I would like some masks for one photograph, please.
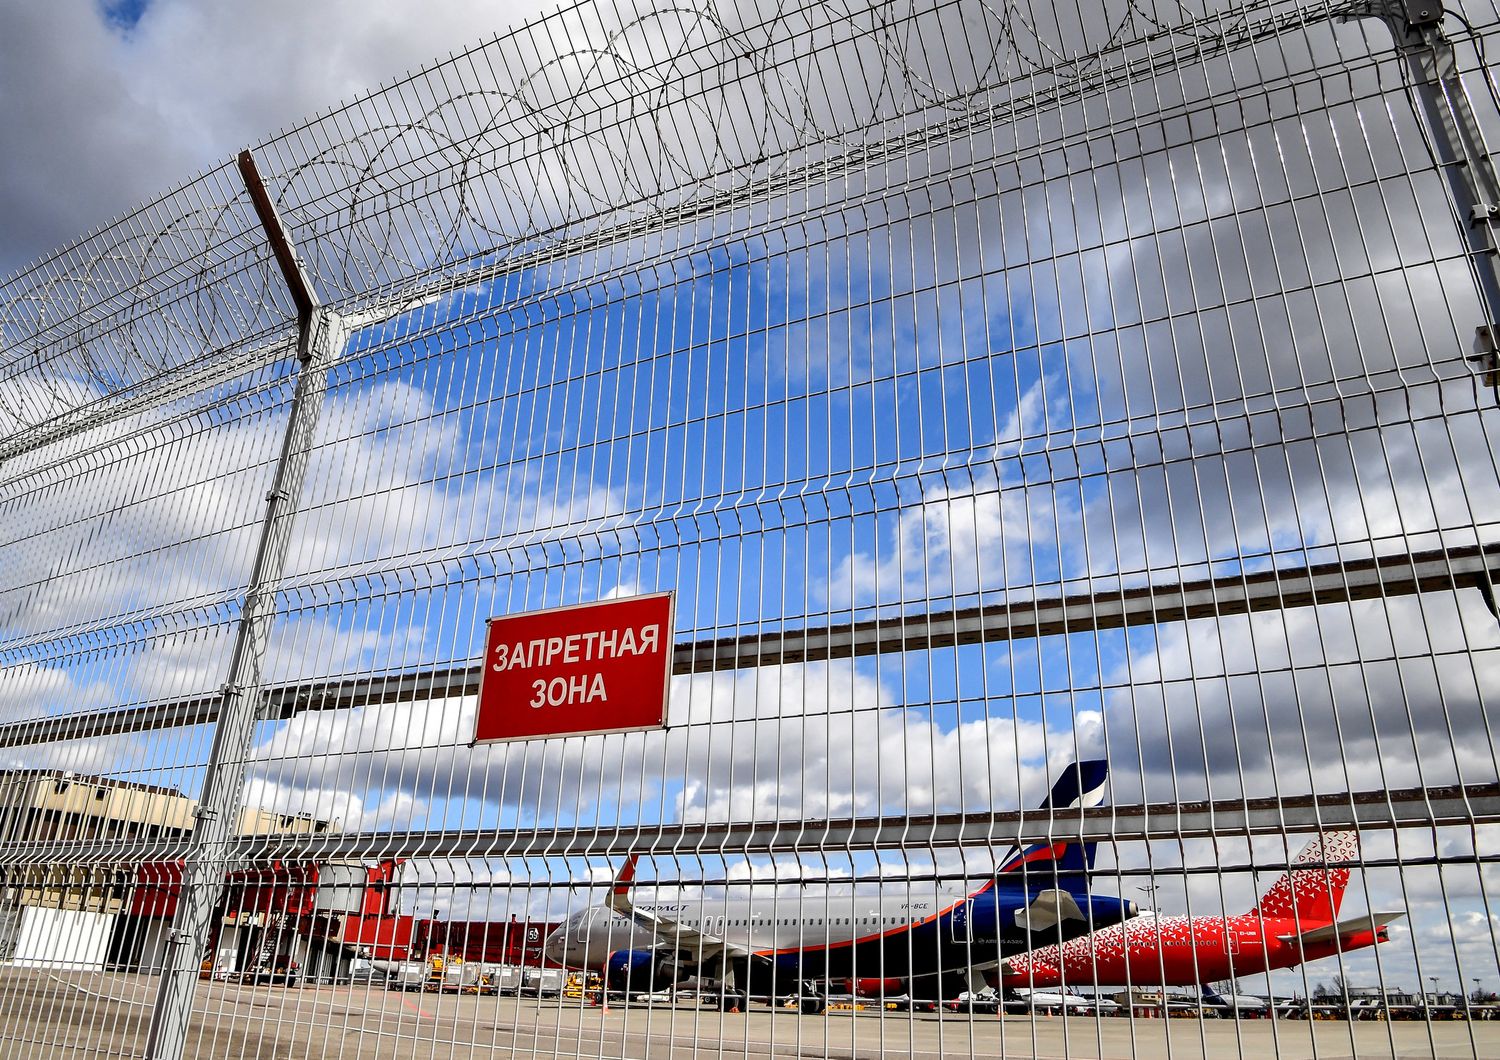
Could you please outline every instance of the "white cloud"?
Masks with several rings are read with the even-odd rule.
[[[0,724],[34,716],[36,703],[50,701],[70,703],[80,710],[105,706],[112,702],[108,684],[94,679],[92,675],[62,666],[30,662],[23,662],[7,669],[5,681],[0,682]]]
[[[1044,734],[1040,723],[993,716],[945,727],[921,712],[889,705],[891,697],[851,665],[811,664],[674,679],[668,731],[469,747],[475,703],[469,699],[383,705],[338,712],[308,712],[278,725],[254,750],[251,768],[260,796],[283,808],[295,805],[398,828],[475,827],[501,807],[527,821],[802,819],[881,813],[921,813],[1030,804],[1042,797],[1051,775],[1074,756],[1067,733]],[[386,805],[397,791],[409,799],[379,815],[366,807]]]
[[[113,687],[114,702],[192,694],[222,682],[233,627],[228,623],[249,573],[282,424],[273,416],[246,415],[221,424],[177,425],[175,405],[141,415],[129,423],[156,444],[135,445],[118,429],[107,437],[121,439],[71,474],[37,473],[7,509],[10,540],[0,594],[0,638],[12,645],[51,631],[97,626],[125,616],[175,615],[171,628],[160,630],[147,651],[108,664],[109,672],[91,678],[97,689]],[[323,411],[281,584],[282,590],[398,571],[405,587],[441,568],[441,561],[503,547],[510,540],[530,543],[596,528],[620,514],[624,503],[613,492],[584,483],[548,482],[530,465],[515,483],[498,476],[445,478],[440,472],[460,444],[457,417],[438,416],[433,395],[398,379],[335,392]],[[419,626],[361,628],[338,608],[314,612],[296,610],[278,617],[266,670],[268,679],[293,681],[412,657],[423,634]],[[79,702],[74,690],[45,687],[28,697],[32,716]],[[182,614],[201,607],[203,618],[180,629]],[[310,590],[318,606],[329,602],[324,590]],[[32,679],[15,670],[20,688]]]
[[[0,275],[155,196],[236,150],[440,56],[478,42],[542,11],[536,0],[402,2],[398,0],[333,0],[312,4],[281,0],[250,4],[151,0],[135,29],[120,35],[106,25],[95,0],[62,0],[44,4],[7,4],[0,11],[0,140],[9,146],[0,159]]]
[[[980,489],[970,485],[931,484],[923,487],[920,500],[901,509],[892,533],[883,536],[877,551],[858,551],[845,556],[831,576],[827,597],[834,609],[857,608],[911,601],[938,600],[1007,586],[1025,591],[1038,583],[1055,582],[1066,561],[1059,549],[1060,530],[1065,534],[1080,521],[1078,512],[1052,486],[1032,487],[1003,481],[997,488]]]
[[[1437,598],[1419,604],[1410,598],[1287,610],[1240,619],[1167,624],[1132,640],[1128,656],[1107,676],[1103,725],[1078,729],[1087,749],[1110,756],[1118,801],[1251,797],[1494,781],[1500,752],[1489,733],[1482,707],[1500,688],[1500,631],[1473,591],[1456,594],[1452,627],[1441,621]],[[1409,627],[1415,607],[1423,608],[1449,648],[1468,642],[1472,654],[1447,654],[1434,664]],[[1381,646],[1403,645],[1403,659],[1381,659]]]

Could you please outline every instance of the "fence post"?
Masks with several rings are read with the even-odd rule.
[[[288,418],[230,660],[182,880],[144,1054],[151,1060],[179,1060],[183,1053],[192,1004],[215,913],[226,886],[226,868],[241,809],[246,759],[260,712],[262,669],[274,616],[274,593],[283,569],[315,431],[327,386],[327,371],[348,336],[338,315],[321,306],[247,150],[238,157],[242,176],[298,310],[297,377]]]
[[[1431,135],[1436,163],[1446,178],[1461,225],[1466,220],[1468,229],[1462,233],[1489,319],[1476,335],[1475,352],[1471,359],[1490,386],[1500,384],[1500,339],[1495,330],[1500,321],[1500,212],[1500,179],[1483,133],[1463,85],[1454,48],[1441,24],[1446,13],[1442,0],[1378,0],[1349,12],[1354,17],[1375,17],[1385,22],[1408,65],[1413,91]]]

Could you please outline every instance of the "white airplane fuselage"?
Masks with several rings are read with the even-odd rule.
[[[925,898],[836,895],[796,898],[741,900],[636,901],[637,909],[753,952],[769,954],[790,949],[848,946],[926,921],[966,900],[967,892],[936,892]],[[550,960],[575,968],[599,968],[615,952],[645,949],[671,942],[646,921],[625,916],[598,905],[570,916],[546,941],[545,952]]]

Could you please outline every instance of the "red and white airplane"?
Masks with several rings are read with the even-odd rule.
[[[1388,941],[1387,924],[1405,914],[1380,912],[1337,923],[1339,907],[1351,873],[1348,868],[1323,868],[1324,863],[1353,861],[1359,852],[1356,832],[1329,832],[1308,844],[1292,865],[1315,863],[1320,867],[1292,870],[1280,877],[1249,912],[1236,916],[1161,916],[1145,912],[1133,920],[1073,940],[1003,959],[999,984],[1006,988],[1074,986],[1195,986],[1286,967]]]

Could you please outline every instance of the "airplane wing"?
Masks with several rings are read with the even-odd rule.
[[[662,946],[676,950],[687,950],[703,958],[726,954],[737,957],[751,956],[749,949],[679,923],[652,911],[636,908],[631,897],[638,855],[633,854],[628,856],[612,885],[607,904],[618,914],[629,918],[652,931]]]
[[[1053,888],[1039,892],[1029,905],[1015,910],[1012,916],[1016,925],[1026,931],[1035,932],[1049,930],[1067,919],[1082,920],[1087,919],[1072,894],[1065,890]]]
[[[1286,934],[1278,936],[1279,941],[1290,943],[1299,943],[1306,945],[1328,942],[1336,939],[1347,939],[1362,933],[1374,932],[1405,915],[1405,912],[1386,912],[1372,914],[1313,929],[1299,934]]]

